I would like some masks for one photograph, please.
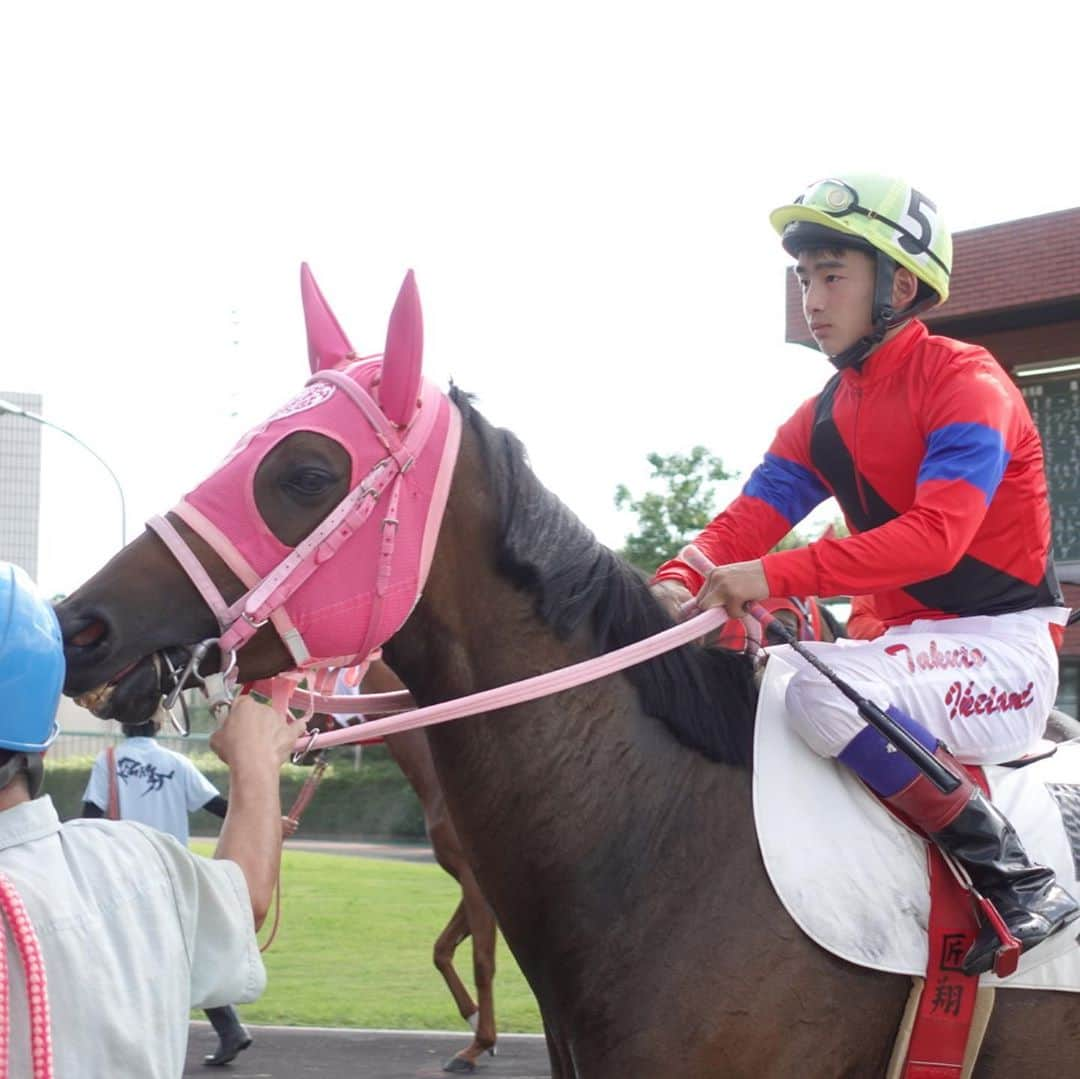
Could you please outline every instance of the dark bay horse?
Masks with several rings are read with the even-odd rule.
[[[555,1079],[880,1076],[884,1073],[909,987],[908,979],[854,967],[822,951],[797,929],[773,892],[758,854],[752,810],[750,765],[755,697],[750,667],[744,658],[687,647],[620,674],[548,698],[431,728],[428,739],[443,791],[477,879],[541,1007]],[[384,650],[388,662],[422,705],[476,692],[586,659],[668,627],[639,574],[608,551],[534,476],[515,437],[488,424],[460,391],[450,393],[463,418],[462,442],[423,598]],[[69,692],[80,693],[113,681],[108,709],[126,717],[156,703],[160,688],[151,655],[218,635],[217,621],[164,545],[146,532],[58,607],[67,648]],[[1000,993],[977,1074],[992,1077],[1072,1074],[1080,1053],[1080,996],[1011,990]],[[275,495],[257,502],[270,527],[295,540],[324,517],[340,491],[312,495],[312,442],[330,474],[348,473],[348,454],[327,436],[278,442],[258,471]],[[264,626],[240,654],[240,675],[247,681],[293,666],[273,628]],[[244,589],[204,542],[175,520],[229,600]]]

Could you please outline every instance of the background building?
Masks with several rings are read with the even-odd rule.
[[[1054,557],[1068,606],[1080,608],[1080,211],[1080,207],[956,233],[950,300],[924,317],[931,331],[984,345],[997,357],[1021,388],[1043,438],[1053,518]],[[1080,627],[1069,628],[1061,656],[1062,676],[1058,705],[1073,716],[1080,714]],[[816,348],[803,319],[799,289],[793,275],[789,274],[786,287],[786,339]]]
[[[38,576],[38,546],[40,509],[42,424],[0,410],[0,561],[11,561],[23,568],[36,581]],[[67,697],[62,697],[58,710],[58,718],[64,732],[51,751],[53,758],[71,753],[89,754],[96,743],[72,737],[75,732],[88,732],[103,739],[106,725]],[[42,414],[42,396],[38,394],[0,391],[0,399],[38,415]]]
[[[35,581],[38,575],[38,535],[40,504],[41,449],[41,425],[23,417],[0,412],[0,560],[12,562],[24,568]],[[1,398],[36,414],[41,414],[42,398],[38,394],[0,392]]]

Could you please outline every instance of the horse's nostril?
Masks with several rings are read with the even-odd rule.
[[[107,634],[107,626],[102,621],[94,621],[68,639],[68,643],[76,647],[87,647],[97,643]]]

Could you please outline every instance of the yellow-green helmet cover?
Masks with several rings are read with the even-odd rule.
[[[868,173],[821,180],[811,185],[794,203],[780,207],[770,214],[770,221],[784,242],[785,234],[792,243],[798,236],[800,222],[805,222],[860,239],[893,259],[936,292],[941,304],[948,297],[952,258],[952,239],[934,203],[902,180]],[[785,241],[785,249],[794,256],[798,253]]]

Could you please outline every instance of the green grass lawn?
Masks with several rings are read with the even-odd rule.
[[[259,1023],[417,1029],[466,1029],[432,960],[433,943],[451,915],[461,895],[455,882],[437,866],[288,851],[283,860],[281,923],[274,943],[264,955],[269,987],[259,1002],[241,1007],[243,1019]],[[500,936],[494,992],[497,1029],[502,1032],[541,1032],[536,1001]],[[467,941],[455,955],[455,965],[473,996],[471,941]],[[211,854],[211,844],[195,842],[192,849]],[[265,940],[273,913],[259,936]]]

